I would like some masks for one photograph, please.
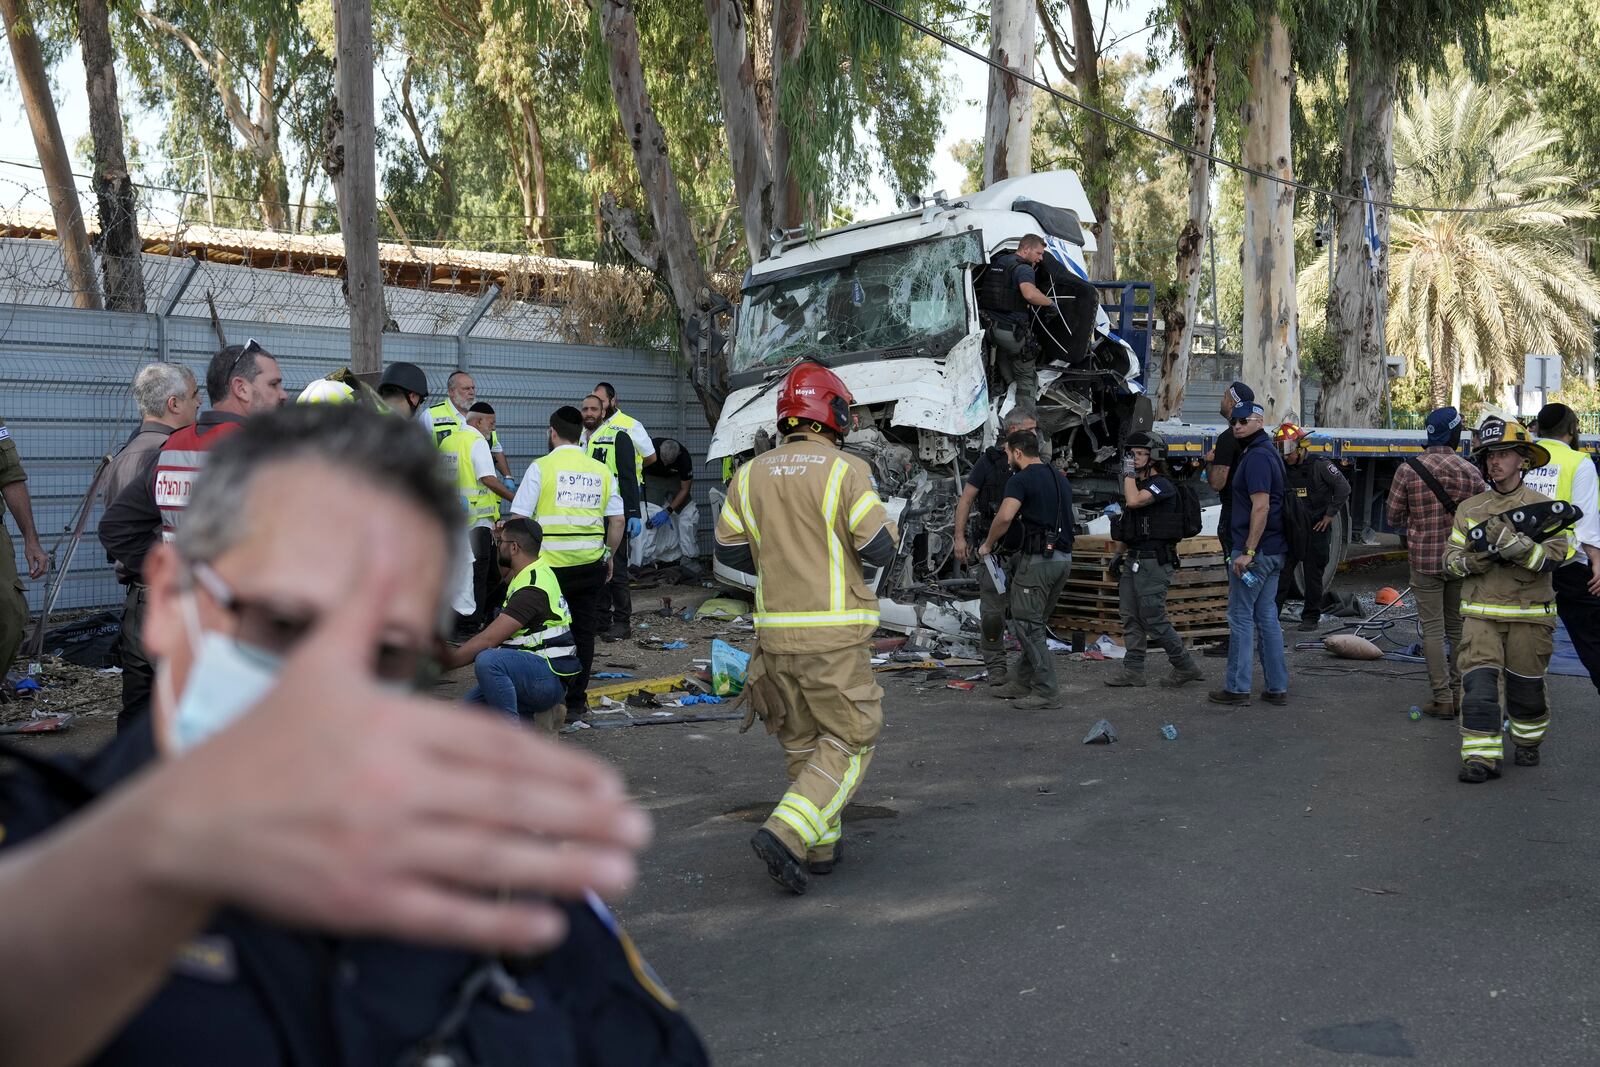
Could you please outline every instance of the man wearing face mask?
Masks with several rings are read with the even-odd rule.
[[[551,566],[539,556],[544,532],[532,519],[513,517],[502,524],[495,542],[499,565],[510,578],[503,609],[482,632],[445,655],[446,670],[473,664],[477,684],[466,696],[467,703],[482,703],[554,732],[563,724],[566,680],[580,671],[570,610]]]
[[[587,686],[592,666],[600,603],[623,533],[623,504],[609,469],[585,453],[578,443],[582,430],[582,414],[575,408],[565,405],[550,416],[549,453],[530,464],[510,506],[511,515],[535,519],[545,535],[540,553],[551,566],[570,611],[580,670],[567,680],[566,719],[577,720],[587,711]]]
[[[0,998],[7,1061],[38,1067],[89,1061],[108,1065],[459,1064],[694,1064],[706,1061],[697,1039],[587,887],[614,893],[632,877],[628,854],[648,832],[609,770],[495,717],[408,695],[436,644],[458,506],[426,435],[371,411],[315,405],[292,408],[250,423],[214,451],[175,540],[150,553],[147,645],[159,662],[155,709],[83,765],[46,767],[24,752],[22,770],[0,780],[0,935],[9,979],[31,996]]]

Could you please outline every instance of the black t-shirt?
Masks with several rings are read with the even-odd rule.
[[[543,623],[554,616],[547,594],[535,585],[530,584],[519,590],[508,599],[502,610],[517,622],[520,628],[541,628]]]
[[[1225,490],[1232,485],[1240,452],[1240,444],[1229,426],[1214,443],[1214,456],[1213,465],[1226,465],[1229,469],[1222,497],[1226,507],[1227,495]]]
[[[658,437],[652,439],[656,460],[645,466],[644,472],[647,477],[651,477],[689,481],[693,479],[693,464],[688,450],[680,444],[677,459],[670,465],[662,463],[661,457],[663,444],[670,439]]]
[[[1178,494],[1175,486],[1169,479],[1161,475],[1157,475],[1147,481],[1136,481],[1136,486],[1141,489],[1148,490],[1152,495],[1154,499],[1140,507],[1151,507],[1159,505],[1165,501],[1176,499]]]
[[[1032,528],[1058,529],[1055,541],[1057,551],[1070,551],[1073,538],[1073,500],[1071,486],[1065,476],[1046,463],[1036,462],[1012,475],[1005,490],[1005,498],[1019,500],[1021,504],[1018,518]]]

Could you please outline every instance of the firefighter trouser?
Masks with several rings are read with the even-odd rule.
[[[1167,615],[1167,594],[1176,567],[1151,556],[1129,556],[1124,560],[1119,583],[1119,606],[1126,652],[1124,667],[1130,674],[1144,671],[1148,645],[1153,644],[1165,651],[1174,666],[1192,666],[1192,659]]]
[[[1003,679],[1007,671],[1005,646],[1007,595],[997,590],[986,564],[980,561],[975,568],[979,592],[980,616],[980,653],[992,684]]]
[[[1470,616],[1463,619],[1463,634],[1458,659],[1464,685],[1460,720],[1462,762],[1475,761],[1495,767],[1502,754],[1502,683],[1504,692],[1503,713],[1510,719],[1513,744],[1519,747],[1538,747],[1549,723],[1545,676],[1553,645],[1552,626],[1525,622],[1496,622]]]
[[[863,780],[882,726],[882,691],[870,669],[870,652],[865,644],[820,653],[788,654],[766,652],[758,644],[748,668],[746,688],[752,708],[781,743],[786,759],[789,788],[764,825],[794,854],[816,861],[831,860],[842,831],[842,813]]]

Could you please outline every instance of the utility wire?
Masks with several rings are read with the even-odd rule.
[[[1153,139],[1185,155],[1253,177],[1346,203],[1357,203],[1394,211],[1442,214],[1483,214],[1504,212],[1562,200],[1600,185],[1600,179],[1590,179],[1564,192],[1532,200],[1477,207],[1414,204],[1373,199],[1322,188],[1281,176],[1198,149],[1082,101],[1028,74],[1008,66],[899,11],[880,0],[859,0],[919,32],[989,67],[1007,74],[1026,84],[1133,133]]]

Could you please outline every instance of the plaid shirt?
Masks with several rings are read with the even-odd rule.
[[[1393,479],[1387,500],[1386,517],[1391,528],[1405,531],[1412,566],[1419,574],[1443,574],[1443,553],[1454,519],[1409,463],[1402,463]],[[1446,445],[1429,446],[1419,459],[1452,499],[1459,503],[1487,489],[1487,485],[1476,467]]]

